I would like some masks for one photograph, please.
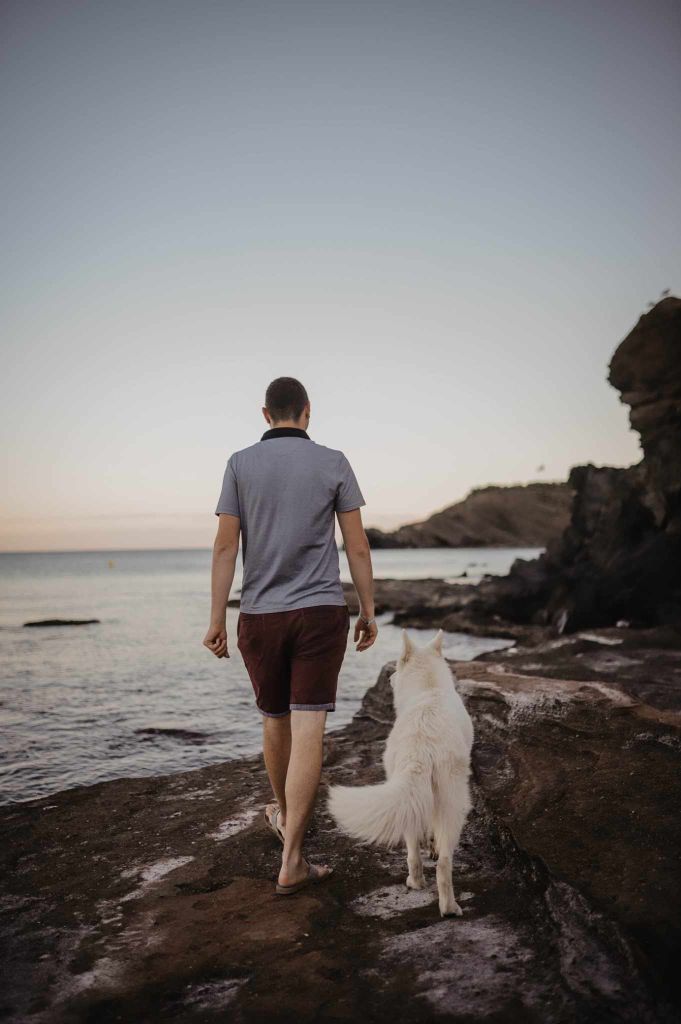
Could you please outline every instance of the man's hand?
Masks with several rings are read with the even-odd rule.
[[[354,642],[360,641],[356,647],[356,651],[360,652],[365,650],[372,646],[376,639],[378,632],[376,621],[367,624],[360,615],[356,620],[354,632]]]
[[[203,645],[207,647],[217,658],[230,657],[228,650],[226,625],[211,625],[203,641]]]

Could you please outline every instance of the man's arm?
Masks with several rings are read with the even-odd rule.
[[[374,595],[373,576],[370,547],[362,522],[360,508],[337,513],[351,575],[358,597],[360,609],[360,616],[371,620],[374,616]],[[361,652],[373,644],[378,633],[375,621],[368,625],[360,617],[355,623],[354,640],[359,642],[356,649]]]
[[[218,517],[218,529],[213,549],[211,580],[211,610],[210,625],[203,643],[218,657],[229,657],[226,627],[226,610],[234,575],[239,546],[240,517],[222,512]]]

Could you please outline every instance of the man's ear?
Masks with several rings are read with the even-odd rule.
[[[431,649],[435,651],[438,655],[442,656],[442,645],[444,636],[444,632],[441,628],[436,635],[426,646]]]
[[[407,661],[408,659],[415,649],[415,645],[414,645],[405,628],[402,631],[402,649],[400,657],[402,661]]]

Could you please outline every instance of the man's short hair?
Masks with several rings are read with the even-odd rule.
[[[305,388],[297,379],[290,377],[279,377],[272,381],[267,388],[265,399],[265,405],[274,421],[287,420],[298,420],[309,400]]]

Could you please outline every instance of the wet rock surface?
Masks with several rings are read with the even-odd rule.
[[[569,678],[584,681],[598,679],[657,709],[681,712],[681,631],[673,627],[656,627],[647,629],[614,628],[587,630],[555,638],[545,632],[537,634],[534,644],[527,643],[499,652],[479,655],[476,661],[504,661],[510,671],[562,680]]]
[[[274,883],[281,846],[264,823],[262,808],[270,794],[260,757],[159,778],[128,779],[84,787],[2,810],[2,937],[6,954],[1,999],[4,1018],[12,1022],[299,1021],[395,1021],[665,1022],[677,1019],[681,998],[676,969],[680,925],[678,864],[681,785],[678,711],[653,707],[614,685],[607,672],[594,668],[590,679],[539,673],[540,653],[528,651],[493,661],[454,663],[460,691],[475,721],[474,806],[454,861],[454,888],[465,913],[462,918],[440,919],[432,863],[426,861],[427,890],[407,890],[404,853],[361,847],[341,836],[325,813],[323,787],[308,844],[310,859],[334,863],[333,877],[292,897],[275,896]],[[388,662],[351,725],[328,734],[323,781],[358,784],[382,779],[381,753],[393,718]]]

